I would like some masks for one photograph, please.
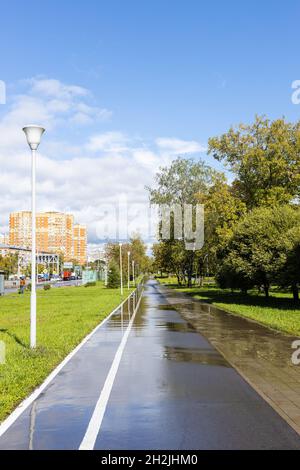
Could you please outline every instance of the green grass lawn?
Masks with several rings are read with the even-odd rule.
[[[98,283],[96,287],[80,287],[54,288],[49,291],[37,290],[37,349],[32,351],[29,347],[30,303],[30,293],[22,295],[12,294],[0,298],[0,341],[5,341],[6,351],[6,363],[0,366],[0,422],[23,399],[38,385],[43,381],[46,377],[81,340],[121,302],[119,289],[106,289],[102,283]],[[128,289],[124,289],[124,296],[128,295]]]
[[[251,291],[247,296],[238,292],[233,293],[229,290],[220,289],[213,285],[206,285],[201,288],[197,287],[187,288],[178,286],[175,278],[157,279],[160,282],[178,290],[186,293],[197,299],[213,304],[231,313],[246,317],[273,328],[293,335],[300,336],[300,304],[295,304],[290,293],[282,292],[272,288],[269,300],[256,291]]]

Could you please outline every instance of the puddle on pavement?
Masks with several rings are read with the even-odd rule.
[[[219,366],[226,367],[230,367],[226,360],[216,351],[212,350],[183,348],[175,347],[165,347],[163,357],[170,361],[187,362],[195,363],[205,365]]]
[[[282,334],[254,322],[227,312],[215,306],[194,302],[192,306],[184,305],[182,301],[181,304],[177,304],[178,313],[199,332],[216,346],[220,346],[224,352],[228,353],[233,360],[238,361],[245,360],[253,362],[254,364],[255,360],[270,362],[277,366],[284,367],[292,367],[291,360],[291,344],[293,337]],[[300,369],[293,368],[294,372],[300,372]]]
[[[169,331],[176,332],[195,332],[195,330],[192,326],[187,323],[183,322],[162,322],[164,323],[159,323],[155,326],[160,329],[165,329]]]
[[[159,310],[172,311],[176,311],[176,307],[172,305],[166,304],[161,304],[157,306],[154,306]]]

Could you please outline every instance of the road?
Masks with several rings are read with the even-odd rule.
[[[133,301],[116,312],[89,338],[34,400],[30,401],[5,423],[0,428],[0,449],[145,449],[300,449],[300,437],[244,380],[211,345],[208,341],[180,316],[175,306],[168,303],[163,293],[158,290],[155,281],[149,281],[135,315],[133,315]]]
[[[69,281],[62,281],[54,282],[38,283],[36,287],[39,289],[43,288],[44,284],[46,284],[50,283],[52,287],[58,288],[59,287],[69,287],[74,286],[81,285],[82,281],[80,280],[73,280]],[[6,288],[5,290],[5,294],[16,293],[19,291],[19,288]]]

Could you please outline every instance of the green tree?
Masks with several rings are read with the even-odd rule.
[[[159,205],[166,204],[179,204],[183,214],[184,204],[196,204],[199,200],[199,193],[204,197],[208,192],[209,188],[212,184],[217,172],[208,166],[201,160],[197,161],[179,157],[172,162],[170,166],[164,167],[156,174],[155,181],[156,184],[154,188],[145,188],[149,191],[150,203]],[[160,255],[160,263],[161,267],[169,263],[178,279],[183,279],[187,277],[188,286],[192,286],[192,279],[198,254],[192,250],[186,250],[186,240],[183,232],[181,240],[174,240],[171,233],[171,240],[161,241],[161,244],[166,245],[159,251],[156,248],[156,253]],[[169,260],[162,261],[161,255],[169,256]]]
[[[276,203],[284,204],[289,202],[299,195],[300,171],[300,121],[294,124],[286,122],[283,118],[272,121],[264,117],[257,117],[252,125],[241,124],[237,129],[232,128],[226,133],[220,136],[209,139],[209,148],[208,153],[213,155],[217,160],[224,161],[236,177],[233,183],[233,189],[242,201],[251,209],[260,205],[270,205]]]
[[[154,264],[154,268],[162,273],[166,273],[168,274],[172,273],[176,275],[178,284],[181,285],[186,281],[185,271],[186,251],[183,247],[181,241],[173,240],[171,241],[165,241],[158,243],[154,244],[153,248]]]
[[[294,227],[288,231],[282,239],[282,243],[285,245],[286,253],[287,253],[286,260],[282,269],[278,274],[276,280],[280,286],[286,288],[290,288],[293,294],[294,301],[299,301],[300,266],[300,224]]]
[[[0,271],[4,271],[5,276],[7,277],[12,274],[16,274],[18,270],[18,254],[11,254],[11,253],[4,256],[0,255]]]
[[[289,231],[300,225],[300,211],[298,207],[284,206],[277,206],[269,208],[263,207],[254,209],[251,213],[247,214],[236,227],[232,237],[223,253],[224,257],[223,262],[218,274],[218,278],[220,283],[227,277],[227,282],[233,284],[228,287],[243,287],[238,285],[238,281],[244,286],[250,287],[254,285],[259,287],[263,287],[265,294],[268,298],[271,283],[275,281],[285,272],[288,255],[290,251],[289,241]]]
[[[135,271],[136,277],[140,272],[145,273],[148,269],[150,265],[150,261],[146,251],[147,247],[139,235],[133,236],[128,243],[122,243],[122,258],[123,272],[124,282],[126,282],[128,278],[128,252],[130,252],[130,271],[131,275],[132,267],[132,261],[134,260],[136,269]],[[120,263],[120,250],[119,243],[111,243],[106,244],[105,250],[106,256],[109,262],[114,262],[118,267]]]
[[[111,262],[109,266],[108,274],[107,287],[110,288],[116,288],[120,287],[120,274],[119,269],[115,262]]]
[[[209,188],[207,193],[198,195],[199,201],[205,205],[205,244],[201,254],[209,257],[210,270],[216,271],[218,263],[219,254],[229,241],[233,234],[234,227],[245,214],[247,210],[245,204],[234,192],[223,174],[218,174],[214,179],[213,185]],[[198,259],[203,268],[203,257]]]

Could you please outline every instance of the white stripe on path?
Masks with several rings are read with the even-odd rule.
[[[126,330],[114,358],[112,365],[110,369],[96,405],[88,427],[85,435],[78,450],[93,450],[100,430],[103,419],[113,386],[127,341],[139,307],[142,296],[142,291],[140,297],[140,298]]]
[[[27,408],[33,403],[64,367],[98,330],[102,326],[125,304],[132,294],[132,292],[127,298],[106,317],[91,333],[87,335],[79,345],[56,367],[39,387],[16,408],[0,425],[0,437],[8,430]]]

